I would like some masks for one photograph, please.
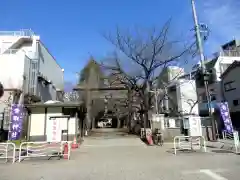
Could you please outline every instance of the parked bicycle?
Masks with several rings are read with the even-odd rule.
[[[155,129],[154,138],[154,144],[157,145],[163,146],[164,142],[163,134],[160,129]]]

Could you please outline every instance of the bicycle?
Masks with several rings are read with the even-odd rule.
[[[157,129],[156,128],[155,137],[155,144],[158,145],[163,146],[164,142],[163,137],[163,133],[159,131],[161,130]]]

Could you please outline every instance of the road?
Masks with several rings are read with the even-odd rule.
[[[240,172],[240,156],[228,153],[215,153],[208,149],[209,152],[205,153],[198,152],[192,153],[188,152],[180,152],[176,155],[173,154],[172,144],[167,144],[162,147],[149,147],[142,143],[137,137],[129,135],[125,133],[111,131],[113,132],[96,132],[92,134],[92,136],[86,139],[79,149],[73,151],[71,158],[71,160],[60,160],[38,161],[34,160],[28,161],[24,161],[19,164],[0,164],[0,180],[41,180],[80,180],[144,180],[148,179],[155,180],[230,180],[239,180]]]

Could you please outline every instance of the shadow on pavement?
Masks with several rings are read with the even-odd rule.
[[[235,154],[237,154],[230,150],[218,149],[214,149],[216,150],[211,150],[211,152],[216,153],[222,153],[227,154],[225,153],[229,154],[233,154],[231,153]]]

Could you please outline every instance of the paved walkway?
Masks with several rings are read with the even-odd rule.
[[[144,180],[148,179],[155,180],[239,180],[240,156],[229,153],[215,153],[211,152],[207,153],[195,152],[180,152],[176,155],[173,154],[172,144],[167,144],[162,147],[155,146],[151,147],[142,144],[140,140],[134,136],[127,136],[126,133],[118,132],[110,132],[108,135],[107,132],[96,132],[86,139],[80,148],[72,151],[71,160],[61,160],[39,161],[35,160],[25,161],[19,164],[0,164],[0,179],[4,180],[62,180]],[[135,146],[131,145],[132,142],[136,144]],[[119,141],[122,143],[115,143]]]
[[[84,139],[84,141],[83,146],[88,147],[104,147],[109,146],[107,147],[122,146],[141,146],[145,145],[139,138],[138,136],[132,135],[127,133],[127,129],[119,129],[105,128],[103,129],[94,129],[89,136]]]

